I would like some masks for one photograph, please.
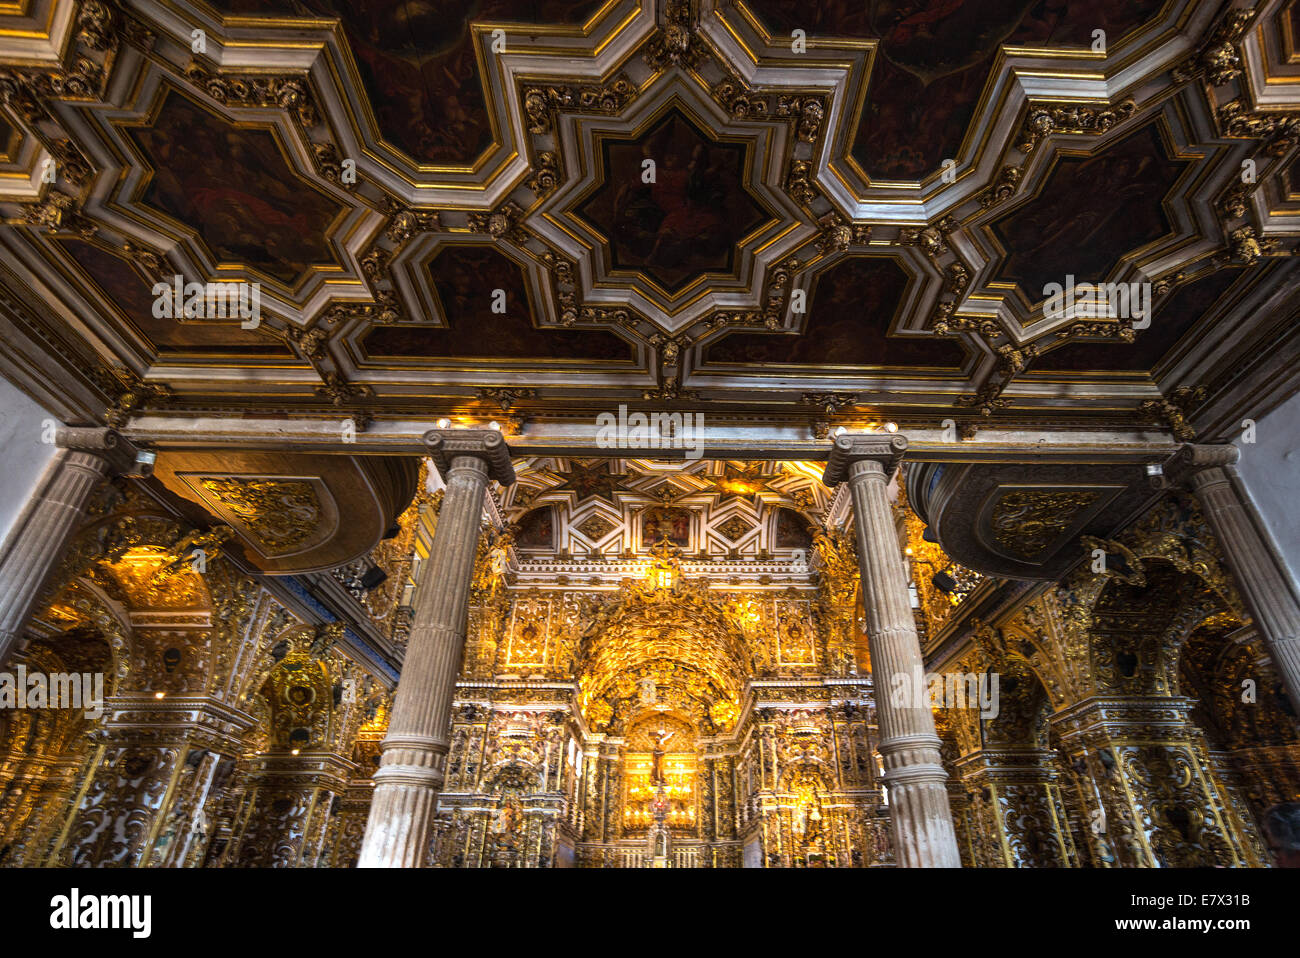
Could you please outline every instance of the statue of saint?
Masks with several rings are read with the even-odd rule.
[[[653,733],[654,745],[652,752],[652,784],[656,786],[665,785],[666,781],[664,774],[664,760],[665,752],[662,746],[676,733],[661,731]]]

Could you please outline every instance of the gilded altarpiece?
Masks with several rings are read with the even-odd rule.
[[[683,576],[673,544],[661,542],[644,577],[625,580],[617,591],[578,587],[509,589],[493,571],[494,554],[509,546],[509,537],[485,530],[469,618],[469,635],[451,733],[451,747],[429,862],[440,867],[738,867],[745,863],[781,867],[851,867],[893,863],[886,808],[873,754],[876,730],[870,678],[855,653],[854,585],[832,575],[827,561],[806,588],[741,590]],[[842,559],[843,540],[826,545],[829,560]],[[852,568],[840,560],[835,573]]]
[[[386,690],[331,648],[338,629],[305,627],[254,581],[238,572],[221,554],[230,532],[219,526],[203,531],[181,526],[127,484],[101,487],[34,617],[21,664],[45,672],[102,673],[104,680],[103,714],[95,716],[82,709],[51,709],[0,716],[0,807],[4,812],[0,864],[114,867],[215,867],[238,864],[309,865],[348,861],[346,834],[358,835],[368,807],[369,773],[351,760],[365,737],[381,737],[383,728],[365,728],[381,720]]]

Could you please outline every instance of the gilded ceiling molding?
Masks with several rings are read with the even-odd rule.
[[[322,124],[322,118],[313,104],[305,76],[224,76],[208,69],[197,61],[192,61],[184,70],[182,75],[188,82],[204,91],[209,97],[226,107],[245,107],[276,108],[284,111],[297,120],[304,130],[310,130]],[[331,144],[314,144],[318,152],[323,148],[333,148]]]
[[[1189,417],[1198,406],[1206,399],[1208,392],[1205,386],[1179,386],[1166,398],[1144,401],[1138,409],[1141,414],[1168,427],[1177,442],[1195,442],[1196,432],[1189,422]]]
[[[834,418],[847,408],[859,405],[860,401],[857,393],[841,392],[832,392],[828,393],[805,393],[799,398],[802,404],[820,407],[828,418]]]
[[[54,68],[7,70],[0,73],[0,100],[11,106],[31,125],[50,116],[42,101],[61,100],[92,100],[102,95],[118,48],[124,41],[148,43],[149,31],[124,15],[116,3],[107,3],[100,0],[86,0],[78,5],[74,40],[63,63]]]
[[[607,82],[571,85],[523,86],[522,93],[524,109],[529,121],[528,132],[534,135],[550,135],[554,130],[560,113],[616,116],[640,93],[639,88],[625,73]],[[547,194],[559,184],[557,180],[548,184]],[[558,172],[558,166],[552,166],[553,176]]]
[[[166,405],[174,399],[172,391],[164,384],[146,381],[124,367],[111,369],[115,387],[112,391],[116,396],[114,403],[103,412],[104,423],[112,428],[124,428],[133,416],[140,412]]]
[[[1203,78],[1210,87],[1221,87],[1242,75],[1242,60],[1238,46],[1247,29],[1255,18],[1257,10],[1249,8],[1228,8],[1205,38],[1196,54],[1174,68],[1173,77],[1176,82],[1184,83]]]
[[[1219,105],[1215,116],[1223,136],[1261,140],[1265,154],[1274,157],[1283,157],[1300,139],[1300,112],[1277,113],[1254,110],[1243,100],[1237,99]]]
[[[479,387],[478,394],[480,399],[496,403],[503,412],[510,412],[519,399],[534,399],[538,393],[535,389],[525,388]]]
[[[1015,145],[1024,154],[1030,154],[1044,138],[1053,134],[1083,135],[1088,134],[1101,135],[1134,116],[1137,110],[1136,102],[1129,97],[1110,107],[1090,107],[1071,104],[1031,103],[1023,128],[1021,140]]]
[[[694,68],[708,55],[708,47],[698,35],[698,0],[664,0],[660,29],[650,38],[642,52],[642,56],[646,63],[657,70],[662,70],[670,66]]]
[[[48,234],[73,234],[85,239],[93,237],[99,229],[98,225],[84,213],[81,199],[50,189],[43,198],[23,205],[23,222]]]

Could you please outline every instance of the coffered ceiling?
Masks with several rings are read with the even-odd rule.
[[[625,577],[645,575],[647,554],[664,542],[679,556],[687,574],[706,573],[724,583],[731,577],[751,588],[807,587],[814,564],[811,529],[820,526],[831,507],[831,491],[820,482],[822,466],[812,462],[670,461],[635,459],[594,460],[530,457],[517,462],[517,483],[502,493],[502,514],[512,525],[515,581],[522,586],[554,583],[556,576],[566,577],[572,586],[617,586]]]
[[[618,403],[706,410],[715,423],[779,424],[813,440],[840,423],[890,418],[906,428],[1112,428],[1216,439],[1300,386],[1296,247],[1300,239],[1300,4],[1283,0],[1242,8],[1192,0],[930,0],[924,3],[760,0],[541,0],[445,4],[415,0],[32,1],[0,16],[0,205],[8,225],[0,233],[0,368],[69,421],[267,419],[352,420],[356,426],[448,416],[501,419],[512,434],[593,417]],[[259,283],[262,315],[255,329],[228,318],[158,318],[154,285],[184,281]],[[1076,281],[1152,283],[1151,322],[1047,314],[1045,285]]]

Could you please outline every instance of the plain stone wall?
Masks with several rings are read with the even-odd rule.
[[[55,444],[42,442],[43,422],[48,419],[54,421],[52,416],[4,378],[0,377],[0,543],[4,542],[25,504],[33,493],[42,474],[56,452]]]
[[[1241,452],[1237,469],[1251,498],[1288,566],[1292,581],[1300,588],[1300,392],[1256,422],[1256,443],[1244,443],[1239,436],[1235,441]]]

